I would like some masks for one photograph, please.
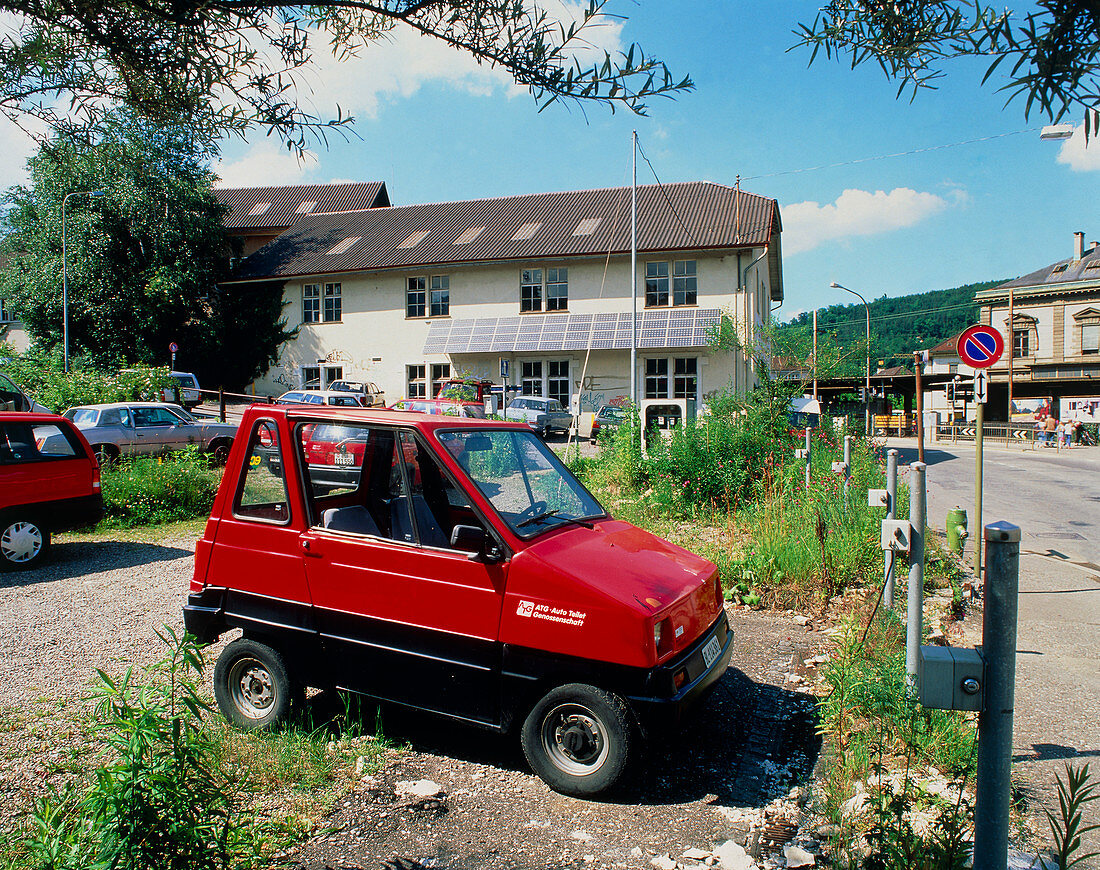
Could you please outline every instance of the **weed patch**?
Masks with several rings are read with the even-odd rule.
[[[222,469],[211,467],[208,458],[193,448],[179,453],[155,457],[136,457],[119,462],[102,470],[102,488],[105,511],[102,527],[129,528],[191,519],[208,516],[221,479]]]

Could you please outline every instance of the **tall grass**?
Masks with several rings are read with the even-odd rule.
[[[212,468],[208,458],[193,448],[164,456],[144,456],[123,460],[102,470],[102,488],[105,511],[104,527],[129,528],[203,517],[209,514],[222,474],[222,468]]]

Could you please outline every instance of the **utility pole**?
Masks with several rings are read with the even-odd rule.
[[[923,352],[915,350],[914,355],[915,387],[916,395],[916,418],[918,453],[918,459],[921,463],[925,462],[923,426],[923,391],[922,380]]]

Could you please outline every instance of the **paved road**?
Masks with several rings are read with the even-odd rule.
[[[1050,806],[1054,779],[1067,759],[1079,764],[1087,763],[1100,781],[1100,448],[1024,450],[985,449],[983,523],[1006,519],[1022,528],[1014,755],[1016,779],[1032,788]],[[957,504],[965,508],[972,524],[974,519],[974,447],[969,445],[932,445],[926,450],[929,526],[943,530],[947,512]],[[892,439],[887,446],[900,449],[899,465],[917,458],[913,439]],[[1100,832],[1093,832],[1089,852],[1100,848]],[[1100,823],[1100,808],[1093,804],[1092,821]],[[1100,867],[1094,858],[1087,866]]]

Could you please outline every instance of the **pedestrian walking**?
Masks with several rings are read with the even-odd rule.
[[[1052,444],[1058,429],[1058,421],[1052,415],[1048,415],[1044,421],[1043,425],[1044,439],[1044,444],[1049,447]]]
[[[1075,421],[1068,419],[1063,423],[1063,439],[1067,448],[1072,448],[1074,442],[1075,426]]]

